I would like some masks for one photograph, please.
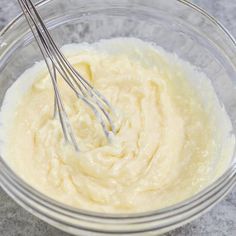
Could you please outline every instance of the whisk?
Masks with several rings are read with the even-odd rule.
[[[91,108],[100,124],[108,140],[110,140],[110,136],[114,131],[114,126],[111,117],[113,111],[111,106],[104,96],[100,93],[86,81],[70,63],[61,52],[55,43],[37,10],[31,0],[18,0],[24,15],[34,36],[45,61],[50,75],[54,91],[54,119],[58,115],[65,141],[73,145],[76,150],[80,150],[67,114],[65,110],[58,86],[57,81],[57,75],[60,74],[61,78],[64,79],[67,84],[72,90],[78,98]]]

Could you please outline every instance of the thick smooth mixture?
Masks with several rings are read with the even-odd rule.
[[[76,152],[72,146],[65,144],[61,128],[58,119],[53,119],[53,106],[54,99],[51,81],[44,62],[36,63],[33,67],[24,72],[8,91],[1,112],[2,131],[1,138],[5,140],[1,150],[3,156],[16,173],[28,183],[41,192],[52,198],[75,207],[94,211],[114,213],[127,212],[139,212],[158,209],[177,203],[192,196],[217,178],[228,165],[234,146],[234,138],[230,135],[231,124],[225,111],[220,105],[209,80],[188,63],[156,46],[137,39],[117,39],[103,40],[94,44],[68,45],[63,47],[63,51],[70,61],[87,80],[104,95],[115,109],[117,114],[115,121],[117,132],[114,136],[112,142],[108,143],[101,128],[92,111],[83,102],[78,100],[68,86],[59,79],[59,84],[65,107],[74,129],[81,152]]]

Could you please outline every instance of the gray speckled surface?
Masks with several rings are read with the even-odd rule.
[[[219,236],[232,236],[236,235],[236,187],[235,189],[221,202],[210,211],[200,218],[190,223],[165,235],[167,236]],[[3,236],[68,236],[68,234],[62,232],[36,218],[17,205],[14,201],[10,199],[4,191],[0,189],[0,235]],[[205,9],[223,23],[236,38],[236,0],[192,0]],[[17,13],[19,10],[16,0],[0,0],[0,28],[7,24]]]

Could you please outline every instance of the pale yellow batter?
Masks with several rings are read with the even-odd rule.
[[[40,62],[25,72],[9,90],[5,98],[0,117],[4,128],[0,137],[5,140],[1,150],[5,159],[17,174],[33,187],[52,198],[69,205],[87,210],[112,213],[129,212],[138,212],[162,208],[179,202],[192,196],[214,180],[224,171],[230,160],[234,146],[234,138],[229,134],[231,130],[231,124],[225,111],[220,105],[210,82],[205,75],[199,72],[187,63],[161,49],[136,39],[123,39],[104,40],[95,44],[69,45],[65,46],[63,51],[83,76],[107,98],[118,114],[115,124],[118,130],[111,143],[108,143],[100,126],[91,110],[74,96],[70,89],[60,80],[60,88],[65,106],[76,135],[81,152],[77,153],[71,145],[65,145],[59,121],[52,118],[53,110],[53,94],[52,85],[44,63]]]

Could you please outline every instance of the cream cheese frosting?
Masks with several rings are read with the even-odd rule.
[[[114,121],[117,131],[111,142],[108,142],[99,123],[90,108],[77,98],[64,82],[59,77],[59,86],[65,107],[81,150],[77,153],[72,146],[65,143],[59,121],[53,118],[53,90],[51,81],[44,62],[39,62],[24,72],[8,90],[5,96],[0,115],[2,130],[0,139],[4,141],[1,147],[1,154],[13,170],[24,180],[38,190],[53,199],[71,206],[92,211],[113,213],[140,212],[158,209],[172,205],[191,197],[219,177],[229,164],[234,148],[235,140],[231,133],[232,126],[229,118],[219,101],[209,79],[202,73],[187,62],[153,44],[132,38],[115,38],[91,44],[74,44],[63,46],[62,51],[79,72],[99,91],[103,94],[115,109],[117,115]]]

